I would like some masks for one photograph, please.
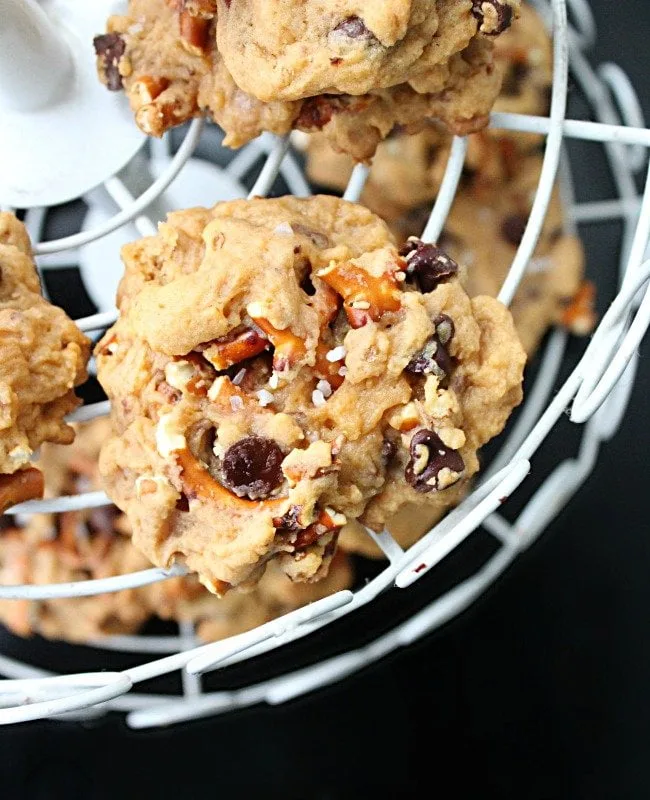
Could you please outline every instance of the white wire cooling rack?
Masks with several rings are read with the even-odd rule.
[[[650,140],[635,93],[624,72],[611,63],[592,70],[583,52],[595,41],[596,29],[587,0],[538,0],[534,3],[554,32],[554,79],[549,118],[493,113],[491,127],[544,134],[546,146],[540,181],[525,234],[499,296],[506,305],[511,302],[537,242],[554,183],[559,173],[572,224],[620,220],[623,227],[618,292],[574,370],[550,399],[564,359],[568,335],[559,329],[549,337],[534,383],[529,385],[522,411],[487,472],[467,499],[406,552],[388,533],[369,533],[389,562],[380,574],[356,592],[342,591],[243,634],[199,647],[192,626],[182,625],[176,637],[114,636],[91,644],[95,647],[144,656],[142,664],[119,672],[94,672],[59,676],[0,654],[0,670],[8,679],[0,682],[0,724],[46,717],[83,718],[114,710],[125,711],[131,728],[144,728],[207,716],[262,702],[278,704],[343,678],[401,646],[407,645],[464,610],[534,541],[590,474],[602,443],[613,437],[624,415],[635,374],[638,347],[650,321],[650,261],[644,261],[650,233],[650,175],[646,179],[643,196],[637,192],[634,176],[645,166]],[[476,572],[404,622],[366,646],[234,691],[203,692],[201,675],[289,644],[368,604],[386,589],[406,590],[481,526],[499,543],[495,554]],[[135,198],[122,177],[110,177],[102,187],[118,209],[93,229],[34,246],[42,271],[78,262],[83,248],[131,222],[143,236],[155,229],[145,212],[188,163],[201,135],[202,121],[194,121],[178,149],[149,188]],[[577,457],[560,462],[511,523],[498,510],[530,473],[532,457],[568,407],[573,423],[585,423]],[[265,195],[280,172],[291,192],[304,196],[310,191],[289,148],[289,138],[263,137],[240,151],[224,170],[230,179],[238,180],[262,158],[263,163],[250,195]],[[564,145],[567,139],[602,142],[615,184],[615,197],[593,202],[575,203]],[[111,578],[53,585],[0,587],[0,598],[39,599],[82,596],[144,585],[181,573],[181,569],[151,569]],[[465,139],[454,139],[442,185],[422,238],[435,240],[441,232],[456,192],[466,150]],[[24,503],[9,510],[11,514],[55,512],[108,504],[103,492]],[[130,692],[144,680],[181,670],[182,694],[174,696]],[[569,67],[596,121],[572,120],[565,117]],[[83,331],[97,332],[115,322],[116,310],[106,309],[76,322]],[[358,199],[368,173],[364,166],[356,166],[344,195],[348,199]],[[34,241],[39,242],[46,210],[29,209],[25,219]],[[85,420],[108,413],[107,402],[78,409],[70,419]]]

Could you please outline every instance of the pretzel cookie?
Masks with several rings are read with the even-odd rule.
[[[361,201],[385,219],[392,219],[412,209],[435,199],[447,164],[451,137],[437,125],[428,124],[418,133],[409,135],[398,128],[377,148]],[[541,19],[531,6],[523,5],[520,20],[494,41],[494,58],[504,75],[501,91],[494,105],[494,111],[534,115],[547,115],[550,108],[550,92],[552,84],[552,53],[550,40]],[[490,128],[470,135],[464,169],[482,181],[509,180],[518,173],[520,159],[531,153],[543,140],[539,135]],[[313,183],[341,191],[345,189],[355,162],[348,154],[335,150],[325,135],[314,134],[309,137],[307,147],[307,172]]]
[[[454,132],[464,133],[484,127],[501,82],[502,69],[493,59],[493,40],[510,26],[519,9],[519,0],[404,0],[348,2],[249,0],[130,0],[128,15],[108,18],[107,32],[94,38],[100,80],[111,90],[125,89],[140,129],[154,136],[197,115],[207,114],[226,130],[225,144],[238,147],[265,131],[283,135],[294,128],[309,131],[322,130],[335,147],[362,161],[372,156],[377,145],[398,124],[418,127],[430,117]]]
[[[153,615],[166,619],[193,622],[200,638],[210,641],[242,632],[310,602],[350,586],[352,579],[351,561],[341,552],[333,561],[326,579],[316,584],[293,584],[277,567],[269,569],[251,593],[230,592],[224,599],[216,597],[199,584],[195,576],[180,577],[132,589],[83,597],[47,600],[0,600],[0,621],[17,635],[26,636],[37,633],[48,638],[77,642],[87,642],[112,634],[133,634]],[[59,583],[124,575],[150,566],[147,558],[132,545],[127,519],[114,505],[55,514],[36,514],[19,520],[6,516],[6,526],[0,529],[0,584]],[[97,460],[102,442],[111,434],[108,419],[98,419],[77,427],[75,442],[70,446],[44,445],[38,465],[46,476],[46,495],[72,494],[99,488]]]
[[[22,501],[41,496],[43,491],[42,475],[29,464],[33,452],[45,441],[68,443],[74,439],[74,431],[64,421],[65,415],[75,409],[80,402],[74,393],[74,387],[86,380],[86,365],[90,351],[90,342],[60,308],[51,305],[43,297],[26,229],[13,214],[0,212],[0,511]]]
[[[513,407],[520,401],[524,355],[508,313],[497,301],[483,297],[470,301],[457,280],[458,265],[435,247],[412,241],[399,253],[385,224],[364,208],[332,197],[288,198],[231,202],[170,214],[157,235],[124,247],[122,254],[126,269],[117,297],[122,317],[97,346],[98,375],[111,401],[115,436],[103,446],[100,465],[107,491],[132,522],[134,542],[158,566],[184,561],[213,592],[224,593],[231,585],[255,583],[271,558],[295,581],[321,579],[334,552],[338,533],[347,520],[361,517],[376,528],[404,502],[426,503],[444,509],[454,504],[478,466],[477,449],[500,431]]]

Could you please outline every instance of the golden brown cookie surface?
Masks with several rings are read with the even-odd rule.
[[[419,132],[409,134],[397,129],[378,145],[361,201],[388,220],[435,199],[448,161],[450,136],[438,126],[427,124]],[[494,104],[494,111],[539,115],[548,115],[552,77],[552,60],[551,43],[540,17],[529,5],[523,5],[521,16],[511,28],[495,39],[494,58],[504,75],[501,91]],[[466,171],[479,174],[483,180],[507,180],[517,173],[520,159],[541,143],[540,136],[490,128],[470,135],[465,163]],[[312,181],[319,185],[344,191],[355,162],[347,154],[334,149],[326,136],[312,134],[307,147],[307,172]]]
[[[157,236],[128,245],[123,251],[126,270],[119,294],[120,320],[97,347],[99,378],[112,401],[115,436],[103,448],[101,466],[108,493],[133,523],[135,543],[157,564],[167,565],[180,556],[213,592],[257,580],[271,557],[296,581],[322,578],[333,553],[338,531],[347,519],[360,517],[376,528],[404,502],[425,502],[444,509],[454,504],[477,467],[476,449],[499,432],[520,396],[524,357],[507,311],[489,297],[470,301],[457,280],[457,265],[435,248],[419,243],[399,254],[384,223],[362,207],[330,197],[288,199],[237,201],[171,214]]]
[[[508,27],[519,0],[480,2],[448,0],[417,0],[387,4],[365,3],[361,12],[378,36],[354,35],[359,30],[359,4],[336,3],[323,16],[320,3],[168,3],[164,0],[130,0],[128,15],[110,17],[106,33],[95,38],[99,76],[110,90],[125,89],[139,126],[145,133],[158,136],[171,127],[201,114],[207,114],[225,129],[227,145],[239,147],[265,130],[282,135],[295,128],[309,131],[322,130],[335,147],[362,161],[372,156],[377,145],[397,124],[418,126],[432,117],[454,132],[463,133],[482,128],[501,84],[501,68],[493,62],[493,37]],[[265,39],[264,53],[255,43],[255,35]],[[326,33],[322,24],[333,27]]]
[[[401,84],[410,84],[420,93],[441,92],[448,75],[450,57],[465,50],[474,37],[483,35],[487,21],[479,4],[454,0],[401,0],[379,3],[369,0],[361,2],[310,0],[291,0],[281,3],[256,0],[240,0],[234,4],[221,0],[217,17],[217,45],[229,71],[240,88],[262,100],[298,100],[324,94],[362,95]],[[500,18],[491,25],[488,35],[493,36],[509,28],[520,3],[507,1],[500,4]]]
[[[2,508],[40,494],[43,481],[29,465],[33,452],[45,441],[68,443],[73,440],[73,431],[63,418],[80,404],[73,388],[86,380],[86,364],[89,357],[90,343],[61,309],[52,305],[43,298],[28,236],[24,227],[11,213],[0,213],[0,476],[0,504]],[[20,471],[13,480],[6,477]]]
[[[270,569],[251,593],[230,592],[225,598],[218,598],[206,591],[193,576],[173,579],[135,589],[77,598],[37,601],[0,600],[0,620],[17,635],[28,636],[37,633],[48,638],[82,642],[113,634],[133,634],[153,615],[166,619],[194,622],[199,637],[208,641],[239,633],[352,584],[352,572],[349,560],[341,553],[334,559],[327,578],[317,584],[294,584],[277,568]],[[0,583],[9,585],[20,583],[36,584],[59,583],[117,576],[148,568],[150,563],[130,542],[130,530],[126,518],[113,505],[80,511],[33,515],[20,527],[6,527],[0,530]],[[75,443],[65,447],[45,445],[39,465],[46,475],[47,497],[88,491],[99,488],[97,461],[101,444],[111,433],[108,419],[100,419],[76,427]]]

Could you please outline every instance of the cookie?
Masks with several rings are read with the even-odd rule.
[[[407,136],[398,126],[377,148],[361,201],[378,214],[391,219],[415,207],[435,199],[445,170],[449,154],[450,136],[438,126],[428,124],[419,132]],[[494,105],[496,111],[547,116],[550,108],[550,91],[552,83],[552,54],[551,43],[540,17],[530,6],[523,5],[518,23],[495,39],[494,56],[504,74],[501,92]],[[520,157],[528,154],[544,140],[539,135],[493,129],[486,129],[469,136],[465,167],[466,174],[479,174],[482,179],[495,181],[508,179],[517,173]],[[336,151],[325,136],[315,134],[310,137],[307,147],[307,172],[310,180],[318,185],[341,191],[345,189],[355,162],[345,153]]]
[[[353,572],[350,558],[343,551],[337,551],[330,564],[327,576],[315,583],[297,583],[290,581],[276,563],[271,563],[257,585],[249,591],[231,591],[219,598],[207,591],[196,579],[190,578],[169,581],[153,585],[149,592],[151,605],[162,618],[179,620],[193,623],[198,637],[207,642],[219,640],[247,631],[303,606],[350,587],[353,581]]]
[[[543,157],[533,154],[519,160],[519,170],[515,177],[497,184],[483,181],[477,176],[465,179],[458,191],[438,243],[454,258],[463,263],[467,268],[462,277],[463,285],[470,296],[486,294],[497,296],[508,272],[524,233],[541,174]],[[585,266],[583,248],[579,238],[567,232],[559,189],[555,186],[544,221],[538,243],[511,306],[511,310],[517,330],[528,355],[533,355],[547,330],[554,325],[561,325],[576,335],[586,335],[592,331],[596,320],[593,308],[596,290],[584,279]],[[430,209],[428,205],[391,219],[390,226],[398,240],[403,241],[411,235],[418,235],[425,225]]]
[[[86,642],[112,634],[134,634],[152,615],[169,620],[194,622],[199,638],[209,641],[242,632],[352,584],[351,562],[341,552],[333,561],[328,577],[317,584],[294,584],[276,568],[270,568],[251,594],[231,592],[223,600],[206,591],[193,576],[173,579],[129,590],[77,598],[36,601],[0,600],[0,621],[20,637],[38,634],[48,638],[76,642]],[[114,576],[148,568],[150,562],[131,544],[128,521],[113,505],[89,510],[31,516],[24,526],[18,528],[13,517],[0,532],[0,583],[8,585],[19,583],[57,583]],[[99,488],[97,461],[101,444],[111,434],[108,419],[99,419],[78,427],[74,444],[65,448],[45,445],[39,467],[45,472],[47,496],[54,496]]]
[[[464,285],[470,296],[486,294],[496,296],[501,288],[522,238],[538,185],[542,164],[541,156],[534,155],[522,160],[518,175],[496,191],[479,183],[459,192],[449,215],[440,243],[453,257],[461,260],[467,267]],[[538,243],[511,306],[514,322],[523,345],[529,355],[534,353],[547,330],[554,325],[562,325],[576,335],[586,335],[592,331],[595,323],[593,307],[594,289],[584,281],[584,253],[580,240],[566,231],[564,211],[557,186],[551,198]]]
[[[335,147],[360,160],[368,159],[396,124],[418,126],[431,117],[458,134],[483,128],[501,83],[501,70],[493,58],[493,39],[510,25],[519,0],[491,0],[484,3],[449,0],[362,4],[339,3],[322,16],[322,3],[216,3],[208,1],[169,4],[164,0],[131,0],[128,15],[109,18],[106,33],[94,39],[99,77],[109,90],[125,89],[139,126],[146,134],[159,136],[170,128],[204,113],[225,129],[225,145],[239,147],[265,131],[284,135],[294,128],[309,131],[322,130]],[[353,35],[368,25],[378,36]],[[266,41],[264,54],[255,43],[258,38]]]
[[[0,583],[7,585],[57,583],[109,577],[148,568],[150,563],[131,544],[122,514],[113,506],[54,514],[34,514],[19,526],[15,517],[7,518],[10,526],[0,531]],[[137,589],[93,596],[50,600],[0,600],[0,622],[21,637],[37,633],[48,638],[82,642],[110,634],[135,632],[152,613],[145,607],[143,591]],[[75,443],[66,447],[44,445],[38,465],[46,476],[46,496],[66,495],[98,488],[97,457],[101,443],[110,430],[106,419],[78,428]]]
[[[443,516],[447,509],[419,504],[407,503],[385,521],[385,527],[391,534],[395,540],[403,549],[407,549],[416,542],[434,526]],[[340,551],[358,555],[372,559],[384,558],[383,551],[377,546],[364,527],[358,520],[352,520],[342,528],[339,538],[339,545]],[[458,496],[457,501],[460,502],[471,487],[467,484],[463,493]]]
[[[0,213],[0,512],[19,502],[41,496],[43,489],[42,475],[29,464],[34,451],[45,441],[67,443],[74,439],[74,431],[63,419],[80,404],[73,388],[86,380],[86,366],[90,352],[90,342],[61,309],[52,305],[43,298],[27,231],[12,213]]]
[[[158,566],[183,561],[212,592],[223,593],[232,585],[254,585],[272,558],[296,582],[323,578],[335,549],[338,532],[348,519],[359,518],[376,529],[405,502],[446,509],[455,504],[478,467],[477,449],[501,430],[512,408],[520,401],[524,354],[506,309],[489,297],[469,299],[457,279],[458,266],[437,248],[413,242],[400,254],[385,224],[365,208],[328,196],[306,199],[284,198],[229,202],[170,214],[156,236],[137,241],[121,251],[126,268],[117,299],[122,316],[97,346],[98,377],[111,401],[115,435],[102,448],[100,467],[108,494],[132,522],[134,543]]]
[[[520,3],[506,0],[497,4],[461,2],[454,0],[392,0],[378,4],[375,0],[331,2],[320,0],[289,0],[282,3],[246,0],[231,3],[221,0],[217,17],[217,48],[236,84],[244,91],[264,101],[297,100],[324,94],[363,95],[405,83],[421,94],[442,92],[448,76],[450,59],[467,48],[476,36],[496,36],[509,28]],[[489,15],[499,6],[497,18]]]

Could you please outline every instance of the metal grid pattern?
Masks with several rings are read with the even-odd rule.
[[[527,228],[498,298],[510,304],[536,245],[556,177],[560,178],[571,224],[619,219],[624,223],[618,292],[579,362],[551,401],[550,397],[564,357],[568,335],[558,329],[549,338],[534,384],[528,388],[523,409],[491,466],[469,496],[423,538],[405,552],[388,533],[368,533],[387,556],[388,564],[378,576],[356,592],[342,591],[243,634],[199,647],[191,625],[181,625],[178,636],[160,637],[116,636],[92,643],[93,647],[162,656],[121,672],[101,672],[59,676],[0,655],[0,671],[10,679],[0,682],[0,724],[63,714],[65,719],[91,717],[109,709],[126,711],[129,726],[142,728],[202,717],[261,702],[277,704],[341,679],[397,648],[409,644],[464,610],[532,543],[590,474],[602,443],[614,435],[624,415],[636,368],[638,346],[650,322],[650,261],[643,261],[650,236],[650,174],[646,179],[644,195],[639,197],[633,177],[646,163],[650,139],[634,91],[623,71],[609,63],[594,73],[582,51],[595,41],[596,29],[586,0],[536,0],[534,4],[552,28],[554,39],[554,84],[549,118],[492,113],[491,127],[544,134],[547,142],[540,180]],[[286,645],[369,603],[390,586],[406,590],[481,525],[500,545],[495,554],[475,573],[404,622],[366,646],[235,691],[203,692],[200,675]],[[132,219],[143,236],[152,232],[152,222],[141,212],[164,191],[186,163],[199,140],[203,122],[195,121],[164,173],[136,200],[116,176],[104,186],[122,210],[95,230],[35,245],[42,269],[61,266],[60,254],[101,238]],[[557,464],[512,524],[499,513],[500,506],[529,475],[531,458],[569,406],[571,422],[585,424],[578,456]],[[563,140],[572,138],[603,143],[617,190],[615,199],[575,204]],[[0,598],[41,599],[82,596],[134,587],[182,574],[182,568],[155,569],[105,579],[40,586],[0,586]],[[272,144],[250,195],[266,195],[280,170],[294,194],[308,194],[308,186],[289,150],[289,138],[266,137]],[[422,238],[435,241],[441,232],[456,193],[467,146],[463,137],[453,141],[442,185]],[[107,504],[109,499],[100,491],[26,503],[9,510],[13,514],[57,512]],[[592,109],[596,123],[565,118],[569,66]],[[129,693],[135,684],[177,670],[182,671],[182,696]],[[259,142],[237,153],[226,170],[237,178],[260,157]],[[104,312],[77,321],[82,331],[100,331],[114,322],[117,312]],[[356,201],[363,188],[368,168],[356,166],[344,196]],[[79,408],[69,419],[83,421],[108,413],[107,402]],[[26,222],[37,239],[44,213],[36,208],[28,212]]]

